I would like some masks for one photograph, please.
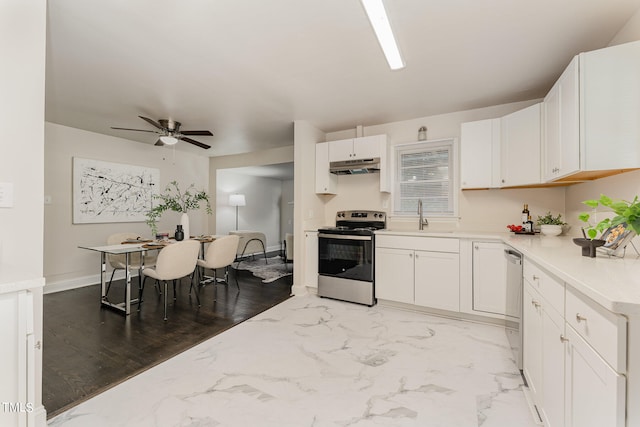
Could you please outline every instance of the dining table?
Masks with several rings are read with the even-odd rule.
[[[131,306],[140,302],[142,297],[142,286],[139,286],[138,293],[138,298],[132,299],[131,290],[131,254],[140,253],[140,259],[139,276],[141,281],[144,267],[144,253],[150,250],[159,250],[175,241],[174,239],[164,240],[142,240],[136,239],[124,241],[119,244],[99,246],[79,246],[79,248],[98,252],[100,253],[100,269],[101,307],[106,307],[128,316],[131,312]],[[107,255],[125,255],[125,292],[124,301],[119,302],[115,302],[110,299],[108,295],[107,278]],[[201,242],[200,258],[204,259],[205,245],[215,240],[216,236],[193,236],[190,238]]]

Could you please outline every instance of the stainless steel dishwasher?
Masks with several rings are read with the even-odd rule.
[[[506,327],[506,334],[516,362],[518,369],[522,370],[523,366],[522,347],[522,315],[523,285],[522,254],[512,249],[505,249],[504,254],[507,261],[507,305],[510,307],[517,307],[517,316],[511,318],[511,320],[507,320]]]

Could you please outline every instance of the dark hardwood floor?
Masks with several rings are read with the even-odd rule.
[[[289,298],[291,286],[291,275],[265,285],[248,271],[230,269],[230,285],[216,284],[217,298],[214,303],[214,285],[207,285],[200,289],[201,308],[197,305],[195,295],[189,296],[189,280],[184,280],[178,287],[177,300],[169,299],[168,320],[163,321],[163,300],[150,279],[146,283],[141,311],[132,307],[132,314],[126,317],[109,309],[102,309],[99,304],[100,294],[99,284],[44,296],[43,365],[43,403],[50,418],[107,389]],[[124,282],[115,282],[109,294],[120,292],[124,295]],[[235,277],[239,280],[240,293],[235,286]],[[137,287],[132,286],[132,294],[137,296]],[[168,295],[173,296],[170,283]]]

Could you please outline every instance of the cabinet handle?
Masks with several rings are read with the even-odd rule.
[[[36,349],[40,350],[41,348],[41,341],[37,341],[34,346]]]
[[[476,244],[474,247],[475,250],[478,250],[479,248],[478,244],[477,246]]]
[[[583,316],[579,313],[576,314],[576,319],[578,323],[582,321],[586,321],[587,319],[587,318]]]
[[[534,280],[539,280],[539,277],[535,275],[533,275],[532,278]]]
[[[564,343],[569,341],[569,339],[565,337],[565,336],[561,334],[560,336],[560,340],[563,344]]]
[[[540,303],[538,301],[534,300],[531,301],[532,305],[533,305],[537,308],[540,307]]]
[[[410,253],[409,256],[411,258],[413,258],[413,254]]]
[[[503,183],[505,183],[505,180],[503,179],[500,181]]]

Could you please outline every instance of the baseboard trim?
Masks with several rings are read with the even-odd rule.
[[[100,274],[93,275],[85,276],[54,282],[47,282],[44,287],[43,293],[48,294],[90,286],[101,282]],[[114,280],[124,280],[125,278],[124,270],[116,270],[114,276]],[[137,277],[137,270],[132,270],[132,277]],[[108,273],[107,281],[110,277],[110,273]]]

